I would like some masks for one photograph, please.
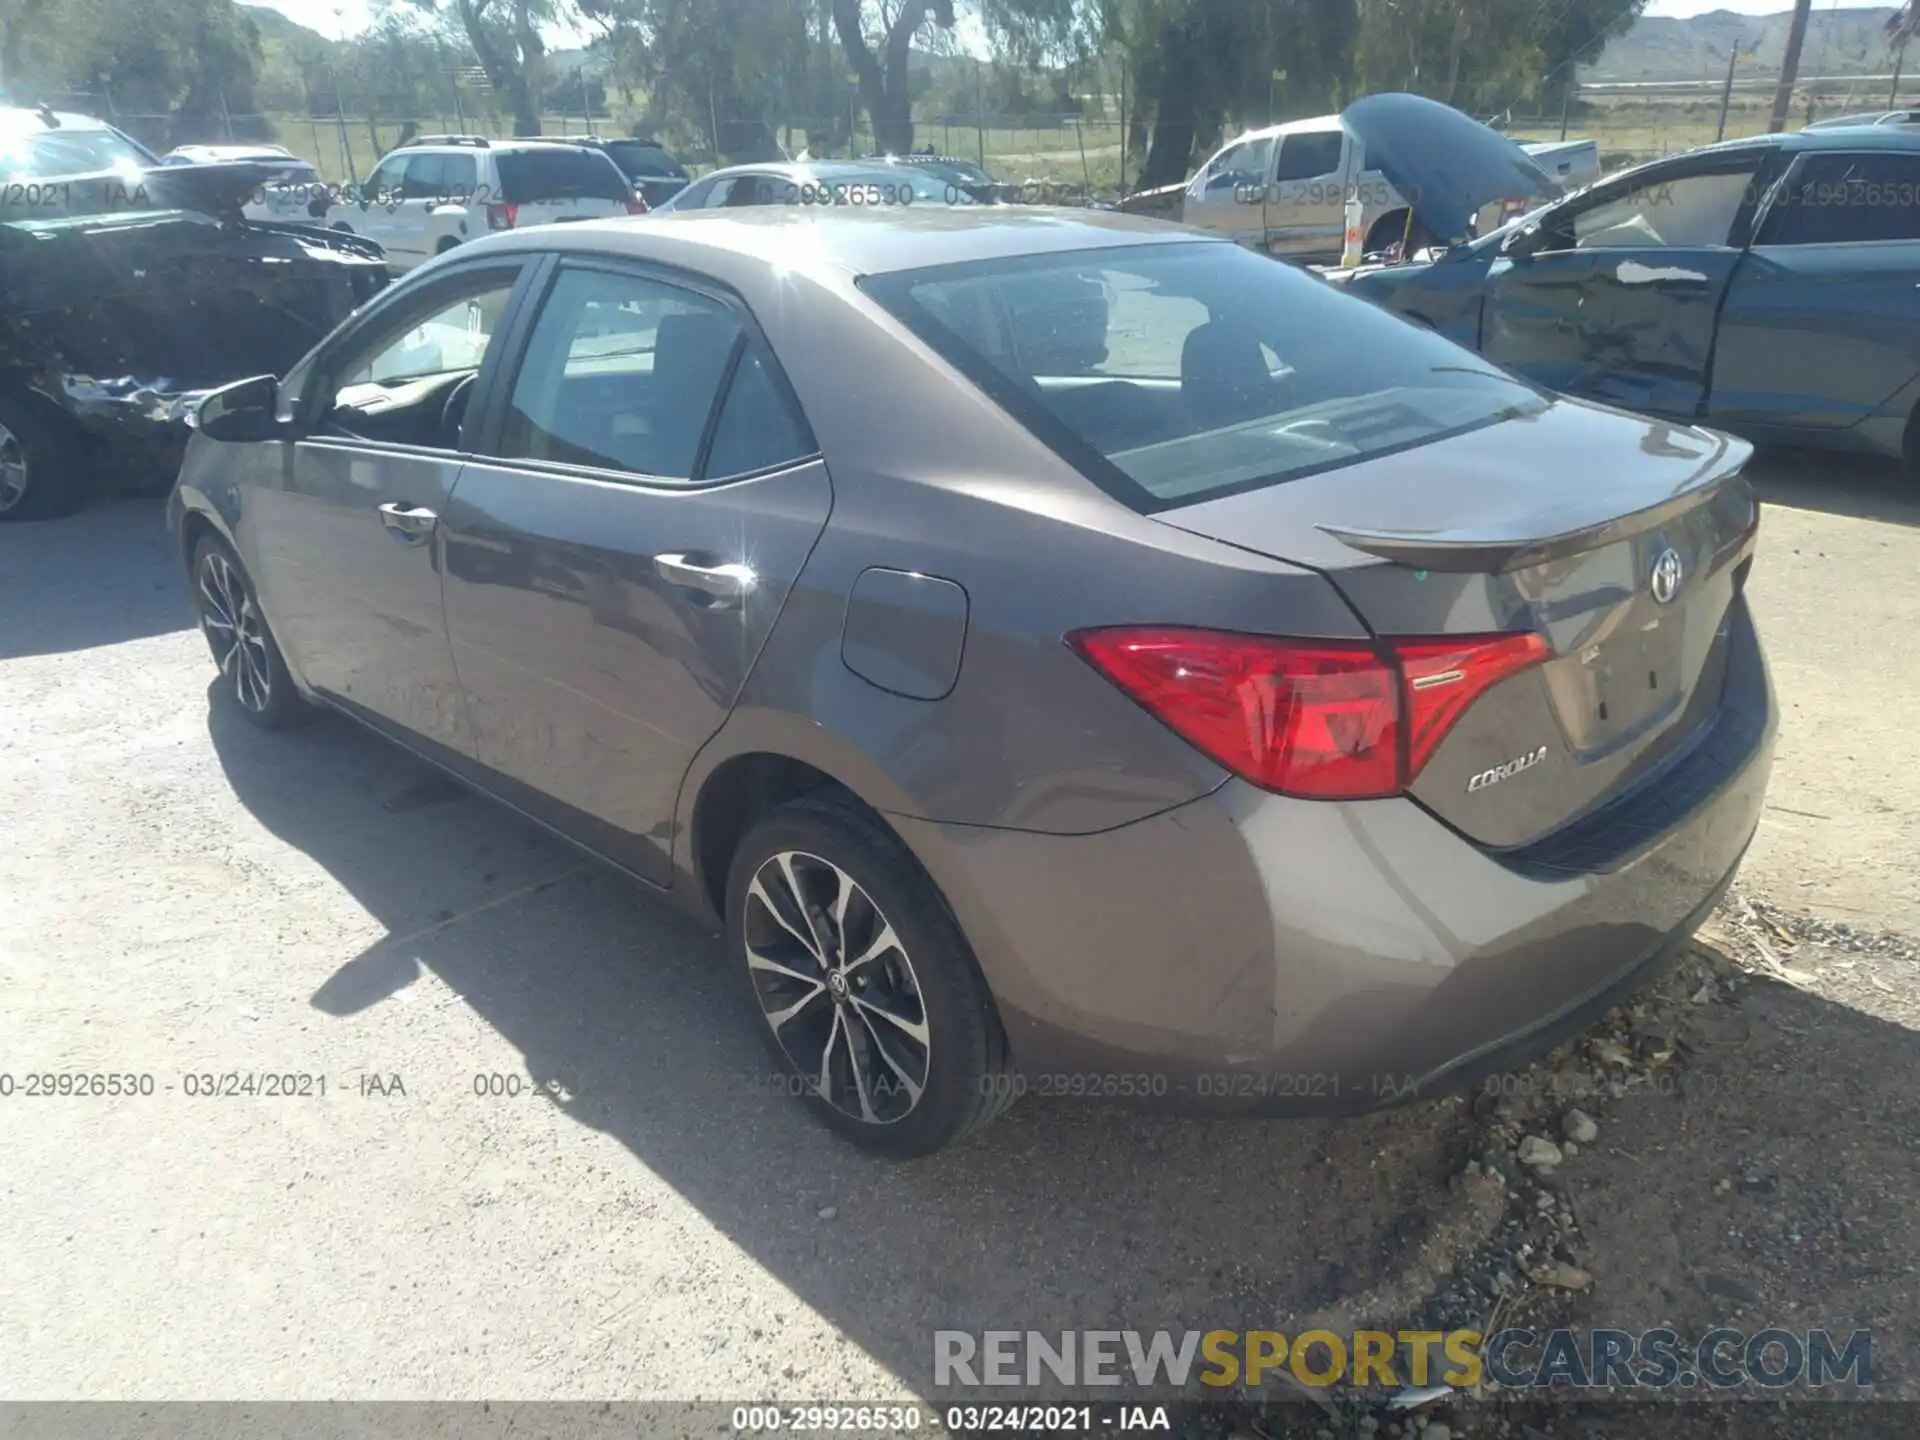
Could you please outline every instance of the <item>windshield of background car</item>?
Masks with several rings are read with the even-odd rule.
[[[862,288],[1043,440],[1126,504],[1145,512],[1327,471],[1541,411],[1545,395],[1424,328],[1405,322],[1308,274],[1229,243],[1195,243],[1069,252],[870,276]]]
[[[134,179],[156,162],[126,137],[112,130],[63,128],[42,130],[0,129],[0,176],[9,181],[46,180],[119,171]]]
[[[870,170],[822,172],[794,181],[794,191],[800,203],[892,206],[897,205],[971,205],[976,203],[971,195],[943,175],[912,166],[892,166]],[[776,197],[791,202],[790,194]]]
[[[516,204],[575,198],[599,199],[623,202],[631,198],[631,186],[618,167],[604,155],[586,148],[555,146],[549,148],[499,152],[497,162],[503,202]]]

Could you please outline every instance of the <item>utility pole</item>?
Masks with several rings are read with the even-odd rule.
[[[1812,0],[1796,0],[1768,127],[1768,133],[1778,133],[1784,130],[1796,81],[1811,13]]]
[[[1716,137],[1716,143],[1724,139],[1735,75],[1735,70],[1739,57],[1739,38],[1736,37],[1730,55],[1720,103]]]

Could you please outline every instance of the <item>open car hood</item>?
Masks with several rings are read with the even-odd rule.
[[[1392,93],[1369,96],[1348,107],[1340,117],[1346,129],[1365,146],[1365,165],[1380,172],[1439,240],[1453,242],[1467,238],[1473,220],[1486,205],[1499,200],[1523,197],[1554,198],[1562,192],[1558,181],[1513,141],[1450,106],[1412,94]]]
[[[193,209],[216,215],[226,215],[239,209],[260,190],[280,177],[289,166],[271,160],[177,164],[152,168],[145,172],[145,184],[157,195],[163,195],[180,208]]]

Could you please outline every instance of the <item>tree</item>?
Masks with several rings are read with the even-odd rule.
[[[1896,106],[1906,50],[1915,33],[1920,32],[1920,0],[1908,0],[1886,21],[1886,34],[1892,49],[1893,75],[1889,92],[1888,105],[1890,109]]]
[[[911,43],[927,23],[951,32],[955,23],[954,0],[895,0],[890,14],[884,4],[878,8],[878,25],[870,37],[865,24],[867,7],[859,0],[832,0],[833,23],[871,123],[877,149],[902,155],[913,149],[910,77]]]
[[[775,114],[805,110],[818,98],[810,94],[810,40],[807,0],[581,0],[581,13],[603,32],[594,47],[606,58],[608,84],[645,86],[649,97],[646,130],[672,128],[707,137],[717,159],[738,163],[776,159],[781,153],[774,129]],[[844,95],[837,72],[833,89]]]
[[[514,133],[521,136],[540,136],[546,48],[540,31],[569,19],[567,0],[414,0],[417,5],[469,45],[495,92],[505,100],[513,113]]]
[[[1797,76],[1811,9],[1811,0],[1796,0],[1769,122],[1768,133],[1778,133],[1784,129]]]

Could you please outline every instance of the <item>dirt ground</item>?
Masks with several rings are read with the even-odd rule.
[[[1920,1167],[1910,1110],[1920,1075],[1920,775],[1908,717],[1920,684],[1920,494],[1882,468],[1781,456],[1756,471],[1769,503],[1753,591],[1785,711],[1771,806],[1739,886],[1673,979],[1605,1030],[1485,1092],[1335,1124],[1194,1122],[1029,1100],[969,1148],[909,1167],[870,1162],[834,1142],[767,1085],[752,1034],[719,975],[716,938],[342,721],[268,737],[208,706],[210,666],[188,616],[156,502],[122,502],[53,525],[0,527],[0,1066],[17,1086],[0,1104],[0,1398],[887,1399],[929,1394],[934,1329],[1301,1329],[1307,1322],[1529,1324],[1872,1328],[1880,1392],[1919,1399],[1915,1226]],[[1350,1406],[1303,1433],[1526,1434],[1517,1412],[1459,1397],[1401,1415]],[[147,1096],[24,1098],[20,1078],[49,1071],[152,1075]],[[1573,1105],[1598,1124],[1597,1138],[1542,1177],[1513,1157],[1528,1135],[1562,1142]],[[293,1097],[191,1095],[198,1075],[311,1076]],[[1571,1290],[1531,1279],[1547,1258],[1592,1277]]]

